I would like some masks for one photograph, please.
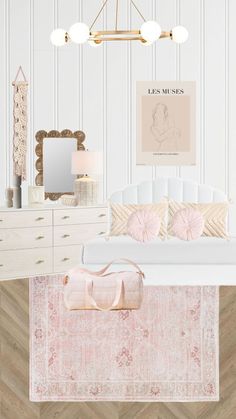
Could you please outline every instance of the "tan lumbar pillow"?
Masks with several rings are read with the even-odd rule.
[[[167,235],[167,219],[168,203],[167,199],[162,202],[154,204],[131,204],[127,205],[110,203],[111,213],[111,219],[112,217],[111,223],[110,236],[114,236],[127,235],[127,223],[130,215],[139,210],[146,209],[156,213],[160,219],[161,223],[160,230],[158,235],[161,239],[165,239]]]
[[[225,238],[229,238],[227,226],[227,219],[229,208],[229,202],[215,203],[198,203],[178,202],[173,200],[169,200],[169,213],[168,234],[174,235],[172,231],[172,220],[174,215],[180,210],[187,208],[191,208],[200,212],[204,219],[204,227],[203,231],[202,236],[213,237]]]

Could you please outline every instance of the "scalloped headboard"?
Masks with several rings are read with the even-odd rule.
[[[227,201],[227,197],[225,193],[212,187],[206,185],[202,185],[192,181],[179,178],[159,178],[154,181],[146,181],[136,185],[129,185],[124,190],[115,192],[111,195],[110,200],[115,203],[132,204],[140,204],[157,203],[165,196],[173,199],[177,201],[184,201],[200,203],[209,202],[222,202]]]

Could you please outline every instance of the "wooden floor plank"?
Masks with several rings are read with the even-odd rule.
[[[0,362],[3,367],[0,371],[1,407],[0,419],[138,419],[236,419],[236,287],[224,287],[220,289],[220,402],[196,403],[108,403],[101,402],[97,403],[31,403],[28,398],[29,388],[28,372],[29,368],[29,323],[28,280],[0,282],[0,331],[1,357]]]
[[[1,383],[0,388],[3,396],[1,402],[1,414],[2,414],[1,419],[3,415],[3,411],[6,417],[7,415],[12,419],[29,419],[40,418],[40,414],[39,405],[29,402],[21,393],[21,389],[19,388],[15,391],[11,388],[2,380]],[[20,393],[20,398],[19,396]]]

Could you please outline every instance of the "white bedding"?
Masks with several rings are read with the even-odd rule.
[[[128,236],[119,236],[117,237],[112,237],[108,240],[104,238],[99,238],[89,241],[84,245],[83,256],[83,264],[105,264],[115,259],[124,258],[130,259],[140,264],[175,265],[181,264],[188,265],[194,264],[207,265],[236,265],[236,237],[228,241],[223,239],[215,238],[208,238],[204,237],[194,241],[188,242],[182,241],[176,238],[172,238],[162,241],[159,239],[150,243],[142,244],[138,243]]]

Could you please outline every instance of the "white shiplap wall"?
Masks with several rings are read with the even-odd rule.
[[[28,178],[31,184],[34,180],[34,133],[40,129],[82,129],[86,132],[88,148],[104,150],[104,177],[103,188],[105,196],[129,183],[153,178],[164,175],[180,176],[211,184],[226,191],[236,201],[236,130],[235,123],[236,97],[236,77],[235,30],[236,0],[135,0],[147,19],[157,18],[164,29],[169,29],[179,22],[189,29],[189,41],[180,47],[167,40],[159,41],[154,47],[147,47],[134,43],[114,43],[95,49],[88,46],[79,47],[72,44],[58,50],[52,47],[49,41],[50,33],[55,26],[67,28],[78,19],[90,24],[103,0],[0,0],[0,50],[1,56],[0,77],[0,199],[3,204],[5,187],[11,183],[12,163],[12,82],[19,65],[23,66],[30,82]],[[197,165],[193,167],[141,167],[135,165],[136,131],[136,101],[135,92],[137,80],[197,80]],[[142,21],[127,0],[121,0],[121,27],[139,27]],[[107,27],[114,24],[114,11],[111,7],[115,0],[111,0],[106,12],[99,21],[98,27]]]

